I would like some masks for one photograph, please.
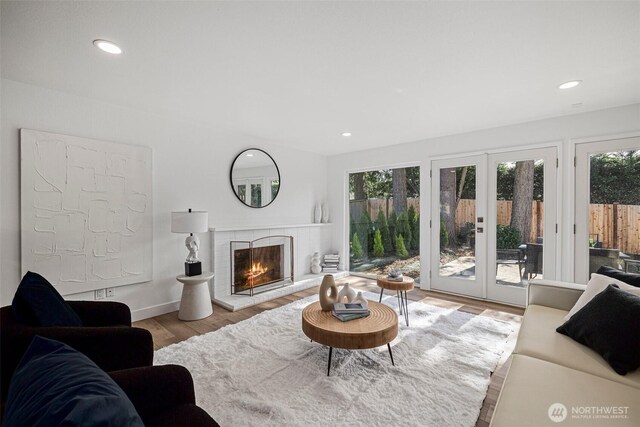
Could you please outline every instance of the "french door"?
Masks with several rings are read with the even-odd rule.
[[[555,278],[556,238],[557,160],[555,147],[495,153],[432,161],[431,262],[431,285],[433,289],[520,305],[525,305],[526,287],[531,278]]]
[[[591,273],[595,272],[602,266],[608,266],[635,273],[640,271],[640,137],[634,137],[580,144],[576,144],[575,175],[575,265],[574,278],[577,283],[587,283]]]

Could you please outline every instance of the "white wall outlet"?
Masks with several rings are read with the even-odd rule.
[[[107,288],[105,289],[106,293],[106,298],[110,298],[114,297],[114,288]]]
[[[105,289],[97,289],[99,290],[95,290],[95,300],[105,299]]]

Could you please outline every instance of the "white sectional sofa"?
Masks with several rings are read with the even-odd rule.
[[[546,280],[533,280],[528,288],[527,306],[513,355],[513,359],[495,408],[491,423],[492,427],[519,426],[585,426],[604,427],[640,426],[640,369],[623,376],[617,374],[601,356],[587,347],[556,331],[557,327],[564,323],[564,318],[586,288],[586,285]]]

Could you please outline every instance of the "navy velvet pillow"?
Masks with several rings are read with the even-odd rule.
[[[17,290],[12,303],[12,311],[15,318],[20,322],[32,326],[82,326],[82,321],[75,312],[66,302],[56,290],[45,278],[38,274],[29,271],[24,276]]]
[[[133,405],[124,392],[111,378],[88,358],[70,347],[58,341],[36,336],[33,340],[20,362],[11,380],[7,400],[3,426],[55,426],[59,425],[72,426],[144,426]]]
[[[628,284],[636,287],[640,287],[640,274],[628,273],[622,271],[608,266],[601,266],[596,273],[599,274],[614,278]]]
[[[599,353],[619,375],[624,375],[640,367],[640,297],[624,291],[612,284],[607,286],[605,290],[598,294],[565,323],[556,329],[556,331],[567,336]]]

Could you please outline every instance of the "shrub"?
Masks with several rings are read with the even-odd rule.
[[[361,214],[359,222],[357,225],[357,231],[358,235],[363,251],[370,253],[373,247],[373,224],[369,215],[365,209]]]
[[[401,258],[405,258],[408,257],[408,252],[406,248],[403,236],[401,234],[397,236],[396,243],[396,255]]]
[[[443,220],[441,220],[440,223],[440,248],[441,250],[449,246],[449,239],[448,232],[445,225]]]
[[[391,244],[392,242],[393,249],[395,249],[395,245],[398,234],[397,225],[397,214],[393,210],[389,216],[388,223],[390,238]]]
[[[521,236],[520,232],[516,228],[509,226],[502,225],[498,225],[496,235],[496,249],[512,249],[517,248],[520,244],[521,240]]]
[[[381,207],[378,214],[375,224],[376,228],[381,233],[382,245],[387,252],[391,252],[393,248],[390,235],[389,228],[386,217]],[[374,241],[374,248],[375,246],[375,239]]]
[[[420,217],[418,214],[415,218],[412,228],[412,248],[415,250],[419,250],[420,242]]]
[[[383,257],[384,255],[384,247],[382,241],[382,236],[380,230],[376,230],[375,233],[374,238],[373,251],[373,255],[376,257]]]
[[[397,230],[398,235],[402,235],[406,246],[410,248],[412,244],[412,237],[411,228],[409,222],[408,217],[406,212],[402,212],[398,217],[398,221]]]
[[[355,232],[352,239],[351,251],[355,259],[361,259],[363,256],[363,249],[360,243],[357,232],[356,234]]]

